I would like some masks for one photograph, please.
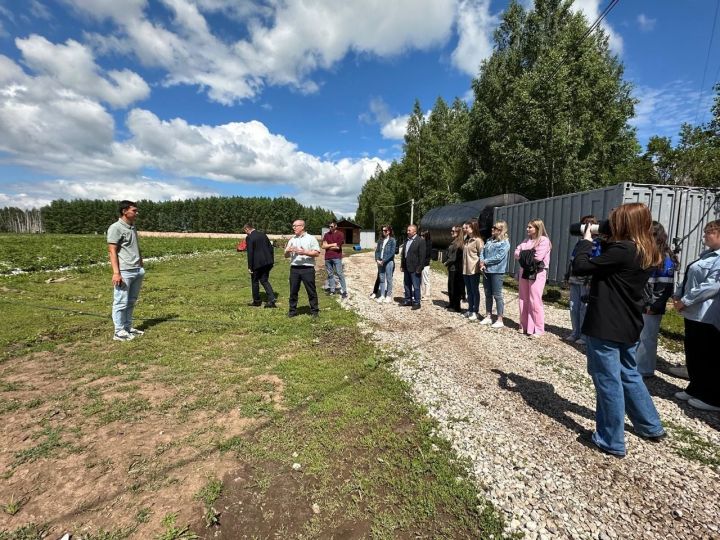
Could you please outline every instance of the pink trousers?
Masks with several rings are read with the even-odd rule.
[[[544,308],[542,299],[543,290],[546,282],[546,272],[542,271],[537,274],[536,280],[519,279],[519,297],[518,301],[520,314],[520,326],[527,334],[544,334],[545,330],[544,325]]]

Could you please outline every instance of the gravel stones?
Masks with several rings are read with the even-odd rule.
[[[367,297],[377,273],[372,254],[364,253],[345,258],[345,271],[351,296],[341,305],[362,315],[360,327],[393,361],[388,367],[410,385],[413,395],[439,423],[438,434],[450,441],[458,455],[469,460],[479,492],[505,513],[508,531],[524,532],[526,538],[616,539],[621,538],[720,538],[720,477],[717,466],[706,465],[678,455],[689,438],[720,449],[720,415],[696,411],[672,398],[674,392],[684,388],[686,382],[658,372],[658,377],[648,382],[649,391],[671,436],[660,444],[646,442],[626,430],[627,458],[618,461],[580,443],[581,435],[594,427],[595,391],[586,370],[584,347],[563,342],[561,337],[570,333],[568,310],[546,305],[546,336],[532,340],[516,332],[518,318],[516,292],[505,289],[506,328],[495,329],[469,321],[458,314],[446,311],[446,276],[431,271],[433,299],[424,299],[420,310],[411,311],[396,304],[379,304]],[[683,364],[683,355],[659,348],[658,355],[671,364]],[[395,299],[402,299],[402,273],[395,272]]]

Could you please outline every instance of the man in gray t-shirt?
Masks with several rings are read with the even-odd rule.
[[[114,334],[113,339],[119,341],[128,341],[145,333],[132,326],[132,318],[134,307],[138,297],[144,276],[143,260],[140,252],[137,231],[134,225],[138,212],[136,204],[131,201],[124,200],[119,203],[119,219],[108,228],[107,239],[111,267],[113,272],[112,281],[114,288],[112,312],[114,327]]]

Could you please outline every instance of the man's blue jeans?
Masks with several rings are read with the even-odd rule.
[[[392,298],[393,276],[395,264],[393,260],[389,260],[385,265],[379,267],[379,278],[380,282],[379,291],[379,295],[381,298],[386,296]]]
[[[637,342],[631,345],[586,336],[588,369],[596,389],[596,430],[592,437],[594,443],[608,452],[619,455],[625,455],[624,423],[625,413],[630,419],[638,436],[655,437],[664,433],[657,411],[641,376],[636,369],[635,357]]]
[[[343,270],[342,259],[325,259],[325,265],[328,278],[328,283],[331,293],[335,293],[335,279],[332,278],[333,274],[337,276],[339,280],[342,294],[347,292]]]
[[[132,327],[133,310],[139,294],[145,273],[144,267],[130,270],[122,270],[121,275],[123,282],[120,286],[114,286],[112,313],[112,317],[116,333],[124,329],[129,331]]]
[[[404,270],[404,303],[407,304],[413,303],[414,304],[420,305],[421,301],[421,274]]]

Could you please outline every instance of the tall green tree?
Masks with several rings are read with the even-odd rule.
[[[599,29],[586,36],[589,25],[584,16],[571,10],[571,0],[536,0],[534,10],[528,12],[514,0],[505,12],[495,35],[495,48],[491,57],[483,63],[478,78],[473,81],[474,101],[470,116],[468,151],[473,173],[461,189],[466,197],[475,198],[515,191],[531,198],[547,197],[612,184],[621,166],[633,160],[640,149],[633,130],[627,124],[633,115],[635,101],[631,95],[631,86],[623,80],[623,66],[609,51],[607,36]]]

